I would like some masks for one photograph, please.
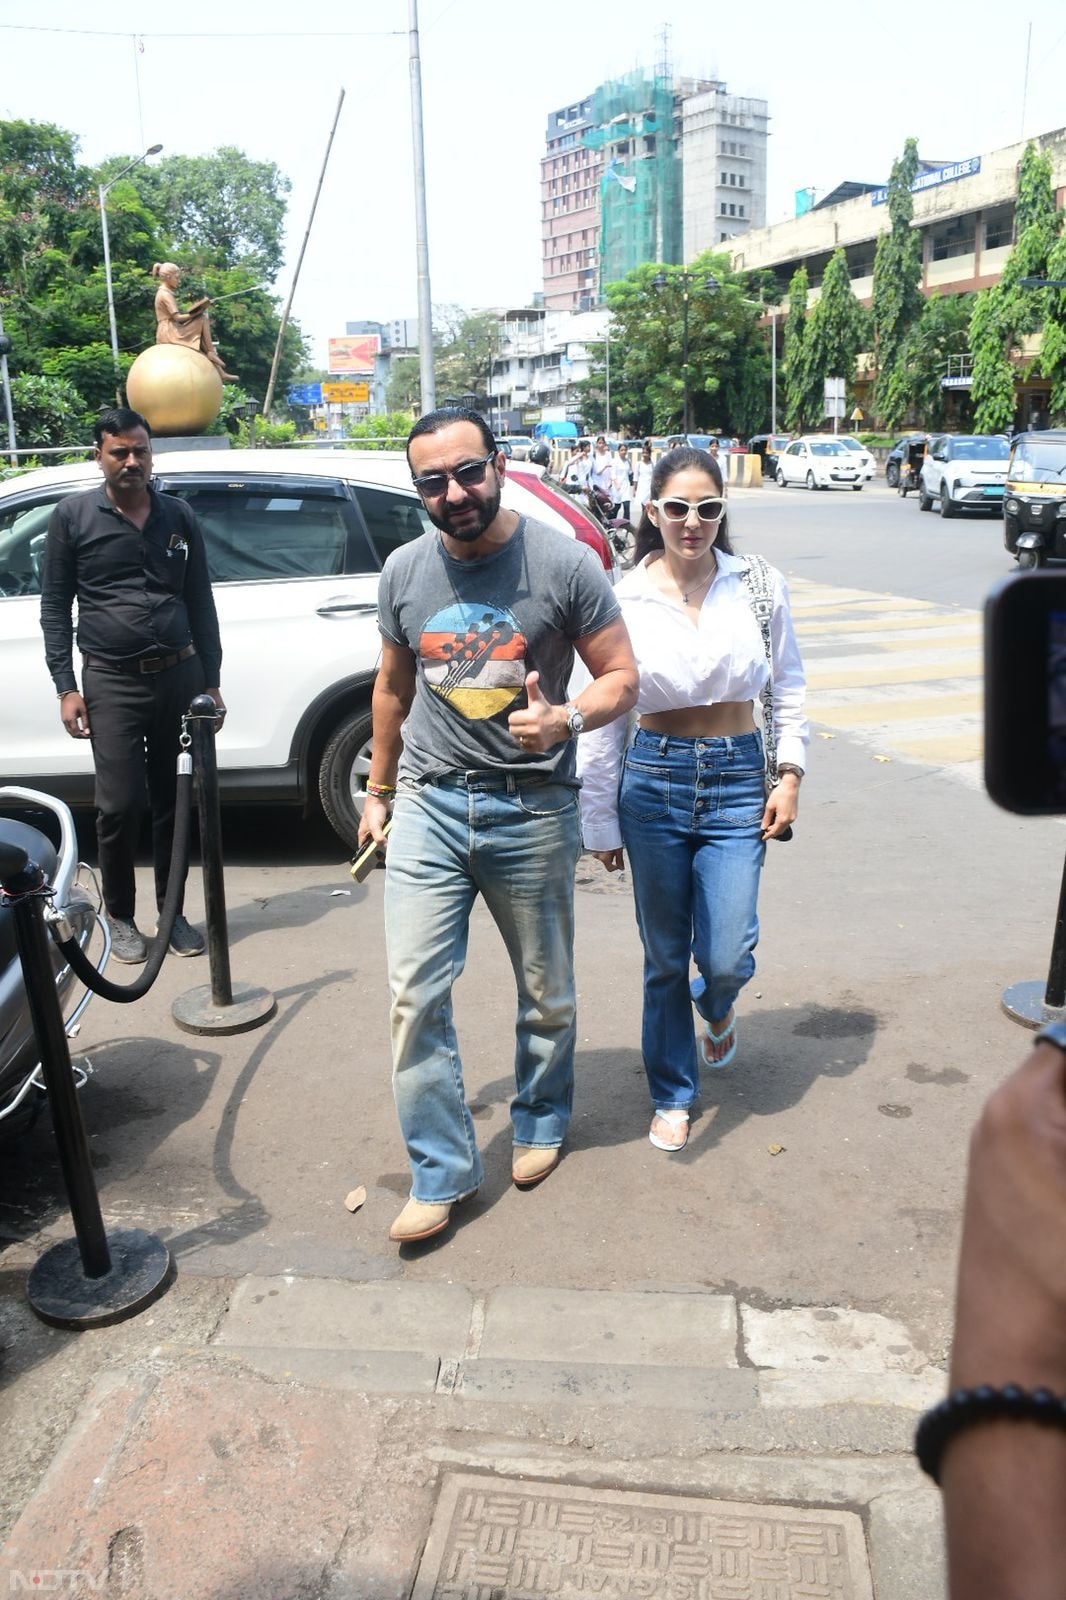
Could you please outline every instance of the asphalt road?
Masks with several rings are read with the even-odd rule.
[[[508,1182],[513,993],[507,962],[490,920],[478,909],[455,1007],[469,1095],[489,1178],[444,1238],[401,1255],[385,1234],[409,1187],[390,1095],[380,873],[354,888],[328,829],[281,812],[227,813],[226,848],[233,977],[273,989],[279,1014],[257,1033],[201,1040],[179,1031],[169,1017],[172,998],[209,978],[203,961],[168,960],[154,992],[138,1006],[91,1005],[78,1044],[95,1068],[81,1099],[106,1215],[169,1238],[185,1273],[276,1273],[587,1287],[712,1286],[759,1304],[850,1304],[902,1316],[931,1350],[946,1336],[967,1132],[989,1088],[1018,1058],[1026,1039],[998,1007],[1004,984],[1045,971],[1062,854],[1061,824],[1004,817],[980,791],[973,749],[943,754],[976,682],[977,609],[989,584],[1009,569],[996,520],[943,521],[876,485],[856,495],[767,488],[735,497],[738,546],[761,550],[789,575],[812,667],[813,754],[795,843],[770,846],[763,888],[759,973],[741,1001],[739,1062],[708,1081],[687,1151],[670,1158],[647,1143],[648,1102],[640,1058],[640,953],[628,884],[583,861],[577,890],[580,1011],[575,1119],[564,1162],[543,1187],[521,1195]],[[66,1224],[50,1132],[41,1124],[13,1154],[0,1181],[0,1240]],[[897,731],[895,703],[913,699],[923,733]],[[363,1184],[367,1202],[351,1215],[343,1197]],[[203,904],[194,874],[188,910],[196,918]]]

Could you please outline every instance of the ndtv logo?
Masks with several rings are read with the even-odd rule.
[[[106,1573],[95,1575],[86,1569],[35,1569],[27,1571],[12,1569],[9,1573],[8,1593],[28,1593],[33,1594],[71,1592],[103,1592],[106,1584]]]

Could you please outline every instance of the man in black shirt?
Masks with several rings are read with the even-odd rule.
[[[58,693],[61,719],[71,737],[92,739],[96,779],[97,831],[104,901],[112,933],[112,953],[119,961],[143,962],[147,943],[136,924],[134,862],[146,790],[152,814],[156,900],[161,908],[166,891],[174,825],[177,750],[181,716],[197,693],[207,692],[217,704],[219,721],[226,713],[220,689],[221,647],[201,528],[186,502],[153,489],[150,430],[143,416],[125,407],[104,411],[94,425],[95,459],[105,477],[102,486],[59,502],[50,521],[43,562],[41,617],[47,663]],[[180,904],[169,947],[178,955],[201,955],[204,939],[184,918]],[[79,693],[72,660],[72,605],[78,604],[77,641],[83,657],[83,689]]]

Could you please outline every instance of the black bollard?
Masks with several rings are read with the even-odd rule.
[[[214,737],[217,708],[209,695],[196,696],[185,718],[192,748],[194,782],[199,818],[208,953],[211,983],[186,992],[173,1003],[172,1016],[180,1028],[198,1035],[224,1035],[247,1031],[268,1021],[276,1012],[276,1000],[269,990],[244,984],[234,986],[231,979],[223,867],[218,776]]]
[[[0,841],[0,889],[12,913],[16,941],[47,1092],[60,1164],[76,1236],[47,1250],[28,1275],[27,1295],[32,1309],[44,1322],[73,1330],[123,1321],[153,1302],[166,1288],[173,1272],[168,1247],[158,1237],[133,1228],[105,1233],[55,982],[44,915],[47,888],[45,874],[20,845]]]
[[[1036,1029],[1050,1022],[1066,1018],[1066,864],[1064,864],[1046,985],[1039,980],[1023,980],[1007,988],[1002,995],[1001,1004],[1007,1015],[1027,1028]]]

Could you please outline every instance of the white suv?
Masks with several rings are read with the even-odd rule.
[[[1008,439],[1000,435],[933,435],[920,470],[918,490],[920,511],[931,511],[934,500],[939,500],[940,515],[948,519],[964,509],[991,509],[1001,514],[1010,450]]]
[[[316,792],[334,829],[347,844],[354,846],[370,755],[370,695],[381,649],[375,608],[379,570],[392,549],[430,528],[402,453],[362,451],[301,452],[266,450],[156,452],[154,463],[156,487],[188,500],[203,526],[223,645],[223,686],[229,711],[217,750],[223,799],[310,804]],[[6,684],[0,782],[44,789],[73,804],[92,800],[92,749],[63,731],[45,661],[39,618],[39,568],[48,522],[57,501],[101,481],[96,465],[89,463],[35,470],[0,485],[0,682]],[[583,540],[610,571],[611,556],[600,532],[586,515],[542,481],[542,469],[526,462],[507,470],[503,504]]]

